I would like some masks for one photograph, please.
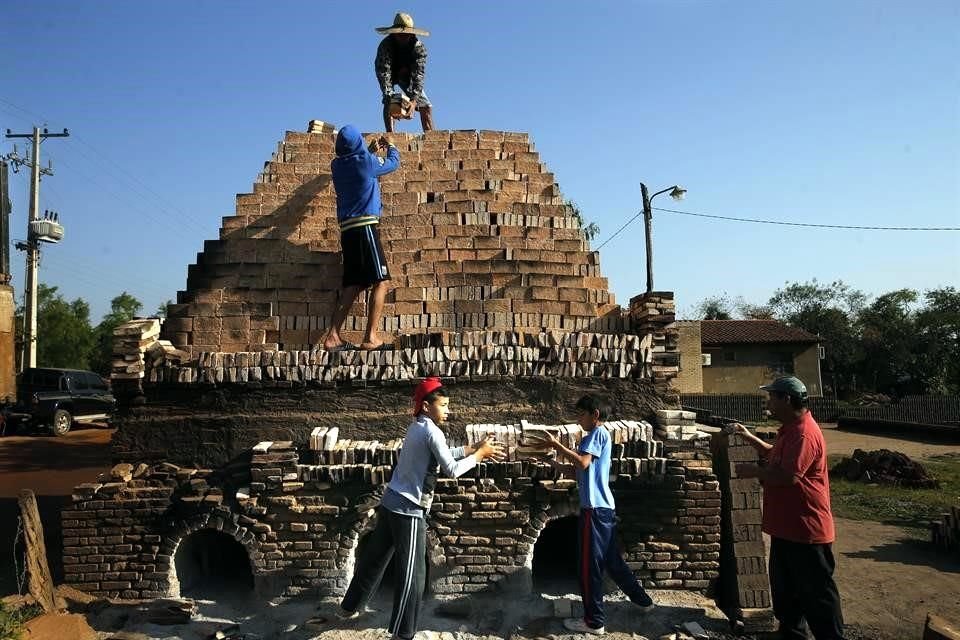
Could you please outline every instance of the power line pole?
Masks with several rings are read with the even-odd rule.
[[[63,133],[51,133],[34,126],[31,134],[12,134],[8,128],[6,138],[32,138],[32,156],[30,161],[23,160],[14,154],[8,158],[17,166],[22,165],[30,166],[32,170],[31,191],[26,248],[26,276],[25,293],[26,297],[24,325],[24,340],[20,371],[36,366],[38,273],[39,261],[39,241],[34,232],[34,222],[39,220],[39,192],[41,175],[53,175],[52,166],[44,169],[40,167],[40,142],[49,137],[69,137],[68,129],[63,129]]]

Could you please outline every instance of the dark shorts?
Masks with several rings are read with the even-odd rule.
[[[341,232],[341,243],[343,259],[343,273],[342,284],[344,288],[355,286],[366,288],[382,281],[390,280],[390,275],[382,246],[379,238],[378,225],[374,224],[351,229]]]

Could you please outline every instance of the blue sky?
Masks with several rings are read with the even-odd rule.
[[[109,309],[109,300],[125,289],[140,299],[148,313],[185,286],[187,267],[233,209],[235,194],[246,192],[286,130],[301,130],[314,118],[373,131],[382,127],[372,61],[379,38],[372,28],[390,23],[397,9],[412,13],[418,25],[431,30],[427,84],[438,128],[527,131],[562,189],[601,230],[595,247],[640,209],[640,181],[655,191],[679,182],[690,191],[681,204],[661,195],[654,206],[720,215],[830,224],[960,227],[960,3],[945,1],[745,2],[404,2],[279,2],[173,1],[161,3],[86,1],[7,4],[0,27],[7,54],[0,70],[0,129],[28,132],[34,123],[71,130],[71,138],[44,141],[41,156],[53,159],[55,175],[43,180],[41,208],[58,211],[67,231],[62,244],[45,247],[40,280],[91,304],[94,323]],[[679,308],[689,310],[705,297],[724,293],[760,303],[787,281],[840,279],[873,295],[902,287],[925,289],[960,283],[960,232],[897,232],[821,230],[716,221],[654,212],[655,288],[676,291]],[[645,287],[642,220],[638,220],[601,250],[601,268],[622,304]],[[29,174],[24,170],[12,178],[12,240],[25,237]],[[23,294],[23,253],[11,256],[17,295]]]

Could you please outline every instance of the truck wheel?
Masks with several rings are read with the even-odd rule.
[[[52,431],[55,436],[62,436],[68,433],[72,425],[72,416],[67,410],[59,409],[54,412],[52,423]]]

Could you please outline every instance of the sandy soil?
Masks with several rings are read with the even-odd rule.
[[[851,635],[859,639],[894,640],[919,637],[925,614],[930,610],[952,620],[960,620],[960,558],[951,558],[909,537],[897,527],[876,523],[837,519],[837,579],[842,595],[846,621],[856,626]],[[123,629],[130,638],[199,640],[235,621],[250,640],[258,638],[345,640],[383,639],[391,604],[385,592],[374,601],[371,612],[359,621],[344,623],[332,618],[332,601],[318,610],[329,622],[307,629],[303,623],[318,613],[316,601],[297,599],[281,602],[199,602],[200,617],[189,625],[166,627],[148,623],[140,605],[115,605],[86,616],[103,640]],[[91,428],[74,431],[64,437],[20,436],[0,438],[0,549],[10,549],[16,531],[17,495],[21,488],[32,488],[37,494],[46,530],[48,553],[55,578],[60,577],[59,508],[68,501],[73,486],[109,469],[109,428]],[[563,640],[575,637],[563,632],[552,601],[538,595],[519,599],[487,597],[442,601],[430,598],[425,604],[422,627],[435,633],[422,636],[439,640],[532,640],[539,637]],[[620,596],[610,596],[608,636],[617,640],[660,637],[680,621],[697,621],[716,638],[724,637],[729,626],[708,598],[685,592],[654,592],[655,598],[663,607],[644,617]],[[840,431],[826,424],[824,430],[831,453],[850,453],[854,448],[899,450],[914,458],[960,451],[960,447]],[[0,562],[0,593],[15,593],[16,583],[11,562]]]

